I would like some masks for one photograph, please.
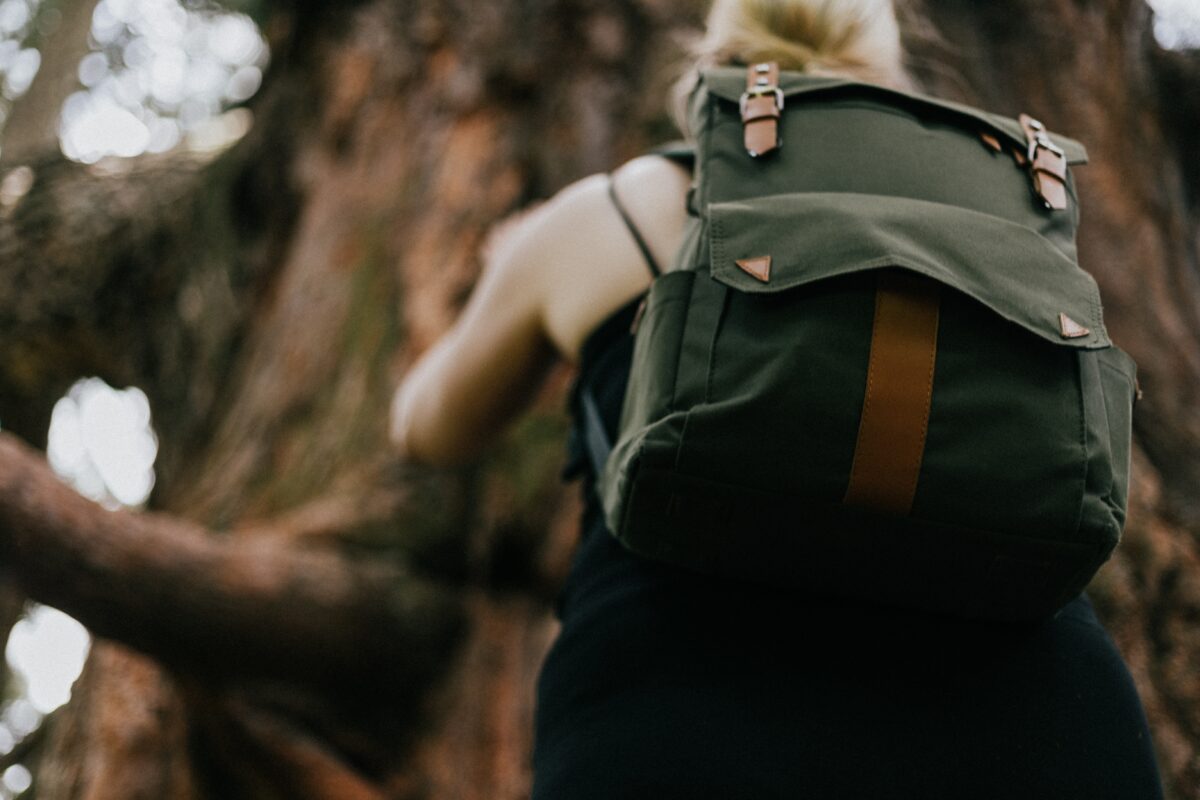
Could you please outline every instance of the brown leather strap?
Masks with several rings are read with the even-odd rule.
[[[937,342],[940,297],[938,285],[930,279],[906,271],[890,270],[879,273],[865,397],[850,479],[844,500],[846,504],[901,515],[910,513],[922,463],[932,395]]]
[[[1050,140],[1043,124],[1026,114],[1021,114],[1018,119],[1024,130],[1028,145],[1027,157],[1035,191],[1047,208],[1058,210],[1067,208],[1068,200],[1066,185],[1067,163],[1064,151]]]
[[[780,147],[779,122],[783,106],[783,96],[778,86],[779,68],[776,62],[764,62],[747,67],[747,88],[740,101],[741,117],[744,127],[744,145],[750,157],[761,157]]]

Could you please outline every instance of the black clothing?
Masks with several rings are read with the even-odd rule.
[[[1146,721],[1128,671],[1085,597],[1076,598],[1054,619],[1030,627],[972,622],[840,601],[690,573],[646,560],[623,549],[604,527],[576,391],[567,475],[582,475],[585,500],[580,547],[560,602],[561,631],[539,679],[533,800],[723,800],[783,798],[914,798],[1143,800],[1163,797]],[[615,437],[630,364],[636,300],[612,315],[589,336],[582,350],[578,385],[589,387],[611,442]]]

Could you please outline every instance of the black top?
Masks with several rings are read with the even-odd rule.
[[[580,546],[559,603],[562,628],[539,679],[534,762],[534,800],[845,798],[1069,798],[1138,800],[1162,796],[1146,721],[1129,673],[1085,597],[1078,598],[1053,619],[1030,627],[972,622],[832,600],[685,572],[630,554],[606,531],[584,442],[577,391],[567,473],[581,477],[585,501]],[[590,335],[582,349],[578,385],[590,387],[610,439],[615,439],[630,364],[635,301],[615,312]]]

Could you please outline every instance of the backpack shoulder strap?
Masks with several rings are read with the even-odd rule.
[[[695,144],[682,140],[677,140],[662,144],[650,151],[650,155],[657,155],[672,161],[690,171],[694,168],[696,156]]]
[[[612,449],[612,443],[605,428],[596,399],[590,387],[582,385],[579,397],[580,403],[580,410],[583,416],[584,448],[592,466],[593,474],[597,479],[603,474],[605,466]]]

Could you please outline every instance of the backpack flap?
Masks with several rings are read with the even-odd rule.
[[[784,70],[779,75],[778,84],[786,103],[797,103],[848,94],[873,97],[879,101],[911,109],[914,113],[956,119],[967,129],[983,129],[1000,136],[1012,147],[1023,150],[1027,147],[1027,139],[1020,121],[969,106],[913,92],[906,92],[842,77],[816,76]],[[702,72],[703,85],[709,93],[736,108],[746,88],[745,68],[715,67]],[[1076,140],[1051,132],[1050,137],[1064,152],[1067,161],[1071,166],[1086,164],[1088,160],[1086,148]]]
[[[769,95],[763,87],[748,91],[739,70],[719,69],[706,72],[693,100],[691,121],[700,145],[696,195],[701,205],[800,191],[849,192],[908,197],[971,209],[1019,223],[1045,236],[1073,259],[1078,212],[1070,166],[1086,162],[1086,151],[1078,142],[1047,132],[1040,123],[1026,116],[1017,121],[958,104],[845,79],[816,77],[781,71]],[[750,157],[744,137],[754,128],[778,128],[778,144],[765,157]],[[763,120],[768,105],[777,118]]]
[[[963,208],[906,198],[842,193],[797,193],[710,205],[709,236],[711,277],[735,290],[748,293],[778,292],[830,277],[885,267],[899,267],[915,271],[972,297],[1002,317],[1055,344],[1082,349],[1097,349],[1112,346],[1102,319],[1099,291],[1094,279],[1042,236],[1018,224]]]

